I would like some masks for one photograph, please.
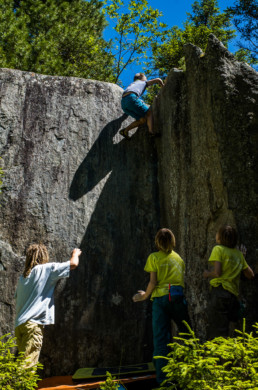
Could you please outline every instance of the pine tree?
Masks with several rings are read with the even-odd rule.
[[[234,24],[241,36],[241,40],[238,44],[240,48],[238,52],[238,57],[242,54],[246,55],[249,63],[254,64],[258,64],[258,7],[257,0],[237,0],[233,7],[229,7],[227,10],[233,18]]]
[[[12,68],[52,75],[73,76],[100,80],[113,81],[113,56],[110,50],[110,44],[103,39],[103,31],[107,23],[102,8],[102,2],[97,0],[72,0],[68,1],[62,0],[0,0],[0,67]]]
[[[191,43],[205,50],[208,42],[208,37],[212,32],[226,46],[231,39],[235,36],[233,28],[232,30],[231,17],[227,12],[220,12],[217,0],[202,0],[200,1],[195,1],[192,6],[192,14],[188,14],[187,20],[184,24],[184,28],[180,28],[176,26],[172,27],[164,43],[153,45],[153,59],[151,67],[153,73],[158,73],[159,77],[164,77],[173,68],[184,68],[184,44]]]

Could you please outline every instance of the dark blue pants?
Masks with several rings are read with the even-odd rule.
[[[208,311],[209,319],[208,338],[212,339],[216,337],[225,337],[225,338],[229,336],[229,326],[230,322],[237,322],[239,318],[239,313],[240,305],[238,299],[235,295],[230,292],[226,290],[221,286],[216,287],[212,287],[211,293],[211,297]]]
[[[153,357],[158,356],[166,356],[169,352],[167,344],[171,342],[171,320],[174,320],[178,328],[179,333],[182,332],[189,332],[185,326],[182,322],[184,319],[190,326],[190,322],[187,309],[187,305],[184,296],[172,296],[169,302],[169,295],[165,295],[165,296],[154,298],[152,306],[152,316],[153,336],[153,340],[154,348]],[[166,377],[165,373],[161,369],[166,365],[167,361],[166,359],[154,359],[154,362],[156,370],[157,382],[160,384]]]

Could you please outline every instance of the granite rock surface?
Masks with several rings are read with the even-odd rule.
[[[206,337],[207,311],[209,304],[209,283],[201,277],[215,243],[215,233],[222,224],[232,224],[238,229],[239,241],[247,247],[246,259],[257,275],[258,269],[258,234],[257,207],[258,177],[257,173],[258,161],[258,73],[247,64],[236,61],[233,55],[211,34],[206,52],[202,53],[200,49],[192,45],[185,46],[186,71],[172,70],[163,89],[154,104],[156,127],[163,134],[157,145],[159,191],[160,195],[161,225],[170,227],[175,232],[178,244],[177,249],[186,262],[186,292],[193,325],[200,338]],[[256,298],[258,292],[257,277],[254,281],[241,280],[241,292],[240,297],[247,306],[246,316],[248,325],[258,321],[258,306]]]
[[[51,261],[63,262],[69,259],[73,247],[80,247],[82,251],[79,268],[71,272],[70,278],[59,283],[56,292],[56,325],[46,327],[41,360],[45,366],[46,376],[73,372],[77,367],[122,364],[145,360],[145,356],[150,356],[151,340],[150,312],[147,305],[137,305],[132,302],[132,295],[147,284],[143,269],[146,258],[153,246],[153,237],[159,225],[157,170],[157,159],[153,142],[147,135],[145,128],[133,135],[130,143],[118,134],[118,130],[128,122],[120,107],[122,88],[112,84],[74,78],[50,77],[14,70],[2,69],[0,73],[1,118],[0,153],[5,174],[1,197],[0,220],[0,244],[1,334],[13,332],[14,318],[14,296],[17,279],[23,268],[25,249],[31,242],[43,242],[49,250]]]

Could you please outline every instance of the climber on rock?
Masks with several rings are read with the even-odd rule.
[[[150,86],[155,84],[164,85],[163,81],[159,77],[151,80],[147,80],[146,76],[142,73],[137,73],[134,77],[134,81],[125,89],[123,95],[122,94],[121,106],[123,110],[126,114],[131,116],[137,119],[125,128],[119,131],[122,136],[129,140],[130,138],[128,134],[130,130],[131,130],[147,122],[149,132],[152,136],[156,136],[153,132],[153,116],[151,108],[140,99],[146,88]]]

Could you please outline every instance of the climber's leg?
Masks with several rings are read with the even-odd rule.
[[[150,107],[145,116],[133,122],[125,128],[121,130],[120,129],[120,134],[126,138],[128,139],[129,138],[128,133],[131,130],[147,122],[148,130],[151,135],[154,135],[153,128],[153,116],[151,108]]]
[[[128,136],[128,132],[133,129],[145,123],[146,123],[147,118],[145,117],[143,117],[138,120],[134,121],[129,125],[125,128],[120,130],[119,133],[123,136],[128,139],[129,138]]]
[[[151,134],[155,134],[153,132],[153,114],[151,108],[150,108],[147,113],[146,115],[146,119],[149,133]]]
[[[126,138],[128,139],[128,132],[133,129],[147,122],[147,113],[149,110],[149,106],[145,104],[142,100],[132,93],[132,94],[128,95],[122,99],[121,105],[123,110],[126,114],[131,116],[136,119],[136,120],[129,125],[125,128],[121,130],[120,129],[120,134]]]

